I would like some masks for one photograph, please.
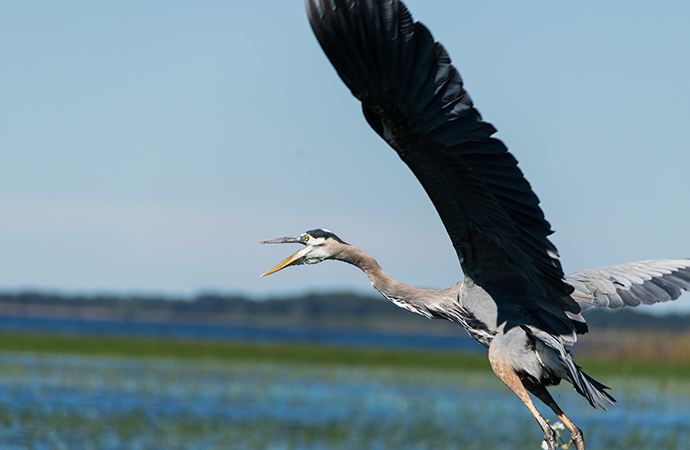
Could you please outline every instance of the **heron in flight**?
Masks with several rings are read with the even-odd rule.
[[[570,351],[587,326],[580,312],[589,307],[615,308],[673,300],[690,288],[690,259],[645,261],[564,275],[556,248],[547,238],[552,232],[532,189],[504,144],[493,136],[496,128],[483,121],[464,88],[462,80],[443,46],[435,41],[426,26],[414,21],[403,3],[397,0],[306,0],[309,22],[323,50],[352,94],[361,101],[366,122],[393,148],[414,173],[435,206],[450,237],[464,273],[464,280],[444,290],[429,290],[402,284],[389,277],[372,257],[325,229],[314,229],[293,237],[267,240],[261,243],[298,243],[305,246],[263,276],[293,265],[315,264],[325,260],[341,260],[359,267],[382,295],[400,307],[428,318],[449,320],[460,324],[478,343],[488,348],[488,357],[493,371],[525,404],[540,425],[549,450],[555,450],[555,433],[531,401],[530,393],[551,408],[569,430],[577,450],[584,450],[583,432],[558,407],[546,388],[565,380],[595,408],[606,408],[616,402],[603,384],[589,377],[574,361]]]

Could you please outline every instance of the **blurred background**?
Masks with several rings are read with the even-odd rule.
[[[357,268],[335,263],[289,269],[266,278],[258,277],[296,249],[285,246],[257,246],[258,241],[324,227],[376,257],[389,274],[401,282],[428,288],[446,288],[462,278],[459,264],[438,215],[411,172],[365,122],[358,104],[341,82],[312,35],[301,0],[260,2],[6,2],[0,5],[0,374],[0,440],[6,448],[465,448],[538,448],[541,434],[525,408],[492,377],[482,350],[457,326],[420,319],[380,299]],[[690,6],[686,2],[464,2],[407,0],[408,7],[447,48],[484,120],[494,124],[541,200],[566,272],[639,260],[690,257],[687,181],[690,90],[687,83]],[[559,397],[596,448],[683,448],[690,437],[688,299],[687,294],[677,301],[635,312],[593,313],[588,317],[593,333],[584,337],[576,352],[590,374],[613,386],[621,407],[607,414],[592,411],[575,393]]]

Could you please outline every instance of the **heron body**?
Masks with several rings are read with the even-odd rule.
[[[464,273],[464,280],[445,290],[430,290],[402,284],[389,277],[372,257],[324,229],[311,230],[294,237],[272,239],[261,243],[300,243],[305,247],[263,275],[271,274],[291,265],[312,264],[331,259],[354,264],[366,274],[374,288],[396,305],[427,318],[449,320],[460,324],[476,341],[487,348],[492,370],[527,406],[539,424],[550,450],[555,450],[555,434],[531,401],[530,393],[550,407],[566,425],[578,450],[585,450],[582,433],[557,405],[546,388],[566,379],[593,407],[605,409],[616,401],[605,391],[609,388],[587,376],[575,363],[570,352],[579,335],[588,332],[581,310],[591,307],[619,307],[673,300],[690,287],[690,260],[646,261],[564,275],[556,248],[548,238],[552,232],[532,189],[503,143],[492,136],[496,128],[482,120],[463,86],[463,82],[442,45],[434,41],[426,26],[414,21],[402,2],[396,0],[305,0],[310,24],[321,46],[345,84],[362,103],[363,115],[375,132],[385,139],[414,173],[435,206],[452,241]]]

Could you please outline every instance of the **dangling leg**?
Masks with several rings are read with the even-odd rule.
[[[544,439],[546,442],[549,450],[555,450],[556,442],[556,438],[555,433],[534,405],[518,374],[498,359],[492,350],[493,345],[489,347],[489,359],[492,368],[495,373],[523,402],[528,408],[539,424],[544,434]],[[579,448],[577,450],[584,450]]]
[[[563,423],[569,430],[571,434],[571,438],[577,450],[585,450],[583,433],[564,413],[557,404],[548,391],[544,386],[536,384],[524,378],[523,384],[527,390],[537,397],[545,404],[550,407]]]

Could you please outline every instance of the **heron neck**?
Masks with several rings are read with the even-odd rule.
[[[336,255],[335,259],[349,263],[356,266],[364,272],[369,279],[373,287],[396,305],[426,317],[437,317],[436,308],[448,302],[455,302],[459,289],[459,284],[445,290],[431,290],[407,285],[396,281],[386,274],[375,259],[363,251],[353,246],[347,245]]]
[[[335,259],[354,265],[364,272],[369,279],[374,288],[383,293],[393,291],[400,287],[410,287],[396,281],[386,274],[376,260],[371,256],[365,252],[351,245],[345,245],[337,255]]]

